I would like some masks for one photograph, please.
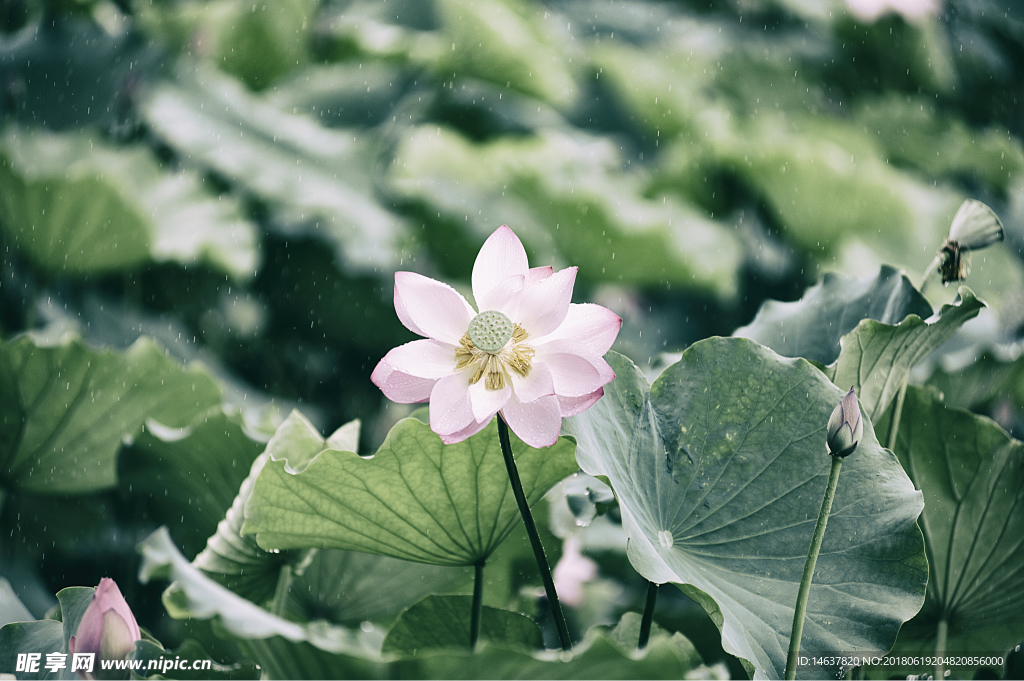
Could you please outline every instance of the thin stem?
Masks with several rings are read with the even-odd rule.
[[[486,560],[482,560],[475,564],[474,587],[471,612],[470,635],[470,642],[469,646],[471,651],[475,650],[477,644],[479,640],[480,635],[482,612],[482,602],[484,581],[483,573]]]
[[[293,575],[291,565],[286,564],[281,567],[271,608],[272,613],[280,617],[284,617],[287,603],[287,597],[291,587]]]
[[[936,681],[940,681],[945,678],[945,668],[942,660],[946,653],[947,640],[948,636],[948,622],[945,616],[939,620],[937,627],[937,636],[935,652],[936,662],[934,673]]]
[[[648,644],[652,627],[653,619],[653,614],[655,609],[659,586],[658,584],[649,581],[645,608],[641,622],[638,644],[638,650],[643,650]]]
[[[946,256],[944,251],[940,250],[936,256],[925,271],[922,277],[922,280],[919,291],[923,294],[927,285],[932,277],[943,263]]]
[[[785,679],[790,680],[795,679],[797,661],[811,582],[831,509],[843,460],[839,457],[832,457],[832,463],[825,493],[814,530],[803,572],[797,599],[788,654]]]
[[[896,440],[907,388],[907,378],[904,378],[894,404],[887,436],[887,448],[891,451],[895,451]]]
[[[572,645],[565,619],[562,612],[544,550],[539,536],[538,531],[523,490],[511,447],[507,425],[499,413],[498,418],[499,438],[509,477],[518,506],[534,552],[535,557],[544,585],[545,591],[563,650],[570,652]]]

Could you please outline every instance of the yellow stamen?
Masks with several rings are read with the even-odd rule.
[[[525,378],[531,370],[531,360],[536,352],[524,343],[530,336],[520,325],[516,323],[511,340],[498,351],[493,353],[484,351],[476,347],[467,333],[460,340],[460,346],[455,350],[456,372],[472,368],[473,374],[469,381],[470,385],[476,384],[481,378],[485,379],[485,389],[490,390],[502,390],[508,382],[508,370],[513,371],[520,376]]]

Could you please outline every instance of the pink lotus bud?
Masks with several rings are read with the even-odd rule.
[[[855,391],[853,386],[833,411],[827,426],[827,444],[830,454],[835,457],[844,458],[855,451],[863,435],[863,424]]]
[[[141,632],[132,612],[114,581],[109,578],[102,578],[79,624],[76,634],[69,638],[68,645],[70,654],[81,653],[94,653],[96,657],[93,674],[84,674],[79,670],[79,676],[83,679],[96,679],[101,668],[100,660],[122,660],[133,650],[135,641],[141,640]]]

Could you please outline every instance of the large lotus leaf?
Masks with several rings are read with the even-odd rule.
[[[221,408],[217,408],[197,417],[188,427],[173,430],[150,420],[145,430],[119,458],[119,486],[123,493],[132,495],[148,506],[146,517],[156,524],[165,524],[174,528],[174,536],[188,555],[194,555],[202,549],[230,507],[248,471],[264,446],[245,435],[240,415],[226,415]]]
[[[939,390],[943,400],[947,406],[973,410],[985,407],[1002,397],[1007,397],[1019,408],[1024,407],[1024,356],[1011,361],[1003,361],[993,352],[985,351],[971,364],[962,368],[951,370],[938,369],[927,379],[927,384]]]
[[[292,411],[268,442],[264,451],[247,467],[248,475],[239,485],[230,506],[207,541],[207,547],[194,559],[194,565],[244,597],[256,602],[262,602],[273,596],[282,567],[302,558],[287,553],[263,551],[256,543],[255,538],[242,536],[241,531],[244,521],[244,509],[259,474],[269,459],[287,460],[297,468],[303,468],[317,454],[327,448],[328,443],[314,426],[298,411]],[[356,449],[358,443],[360,422],[354,421],[340,427],[329,441],[339,447]]]
[[[577,457],[585,472],[608,477],[618,497],[632,565],[646,578],[657,583],[673,582],[702,605],[721,628],[724,649],[745,661],[756,678],[782,678],[797,592],[830,466],[825,444],[825,425],[843,393],[803,359],[785,359],[749,340],[716,338],[695,343],[649,388],[643,374],[626,358],[611,352],[607,357],[617,376],[595,407],[565,421],[564,429],[578,439]],[[924,504],[894,456],[879,446],[869,423],[856,453],[846,459],[811,589],[802,641],[803,651],[888,651],[901,624],[920,610],[927,578],[927,564],[916,520]]]
[[[742,251],[734,232],[674,197],[644,198],[639,177],[624,172],[618,150],[606,140],[550,130],[534,136],[475,143],[447,129],[425,126],[414,131],[398,148],[391,181],[401,193],[432,206],[445,217],[469,224],[480,241],[503,221],[514,227],[541,263],[558,256],[580,267],[580,276],[590,280],[665,286],[665,282],[726,297],[736,294]]]
[[[156,133],[183,156],[218,173],[269,204],[278,222],[290,233],[300,232],[316,235],[333,245],[339,258],[351,271],[372,272],[378,267],[393,271],[400,262],[400,218],[382,207],[373,197],[373,187],[366,169],[371,161],[367,147],[350,132],[325,128],[312,118],[287,112],[246,91],[239,82],[208,68],[196,66],[194,72],[180,69],[178,81],[164,83],[154,88],[142,104],[143,114]]]
[[[228,197],[217,197],[207,192],[199,175],[189,171],[173,173],[162,170],[154,157],[145,147],[113,147],[88,132],[55,133],[13,127],[0,140],[0,222],[12,240],[37,266],[55,274],[83,274],[132,268],[149,261],[173,261],[189,264],[202,260],[241,280],[254,275],[259,259],[254,226],[242,217],[238,202]]]
[[[408,608],[398,619],[389,631],[383,642],[382,652],[414,656],[436,649],[469,648],[472,596],[465,595],[449,596],[429,596]],[[544,647],[540,629],[532,619],[520,613],[484,606],[481,613],[480,639],[502,647],[530,650]]]
[[[909,375],[910,371],[927,355],[952,337],[965,322],[976,316],[985,303],[977,298],[968,287],[960,287],[958,299],[952,304],[943,306],[938,314],[926,320],[912,314],[896,325],[887,324],[869,319],[861,321],[854,330],[842,338],[840,355],[836,363],[826,368],[826,374],[837,386],[849,390],[848,385],[855,388],[863,409],[870,419],[878,421]]]
[[[17,387],[4,401],[17,407],[5,410],[0,455],[0,480],[5,487],[46,494],[79,493],[112,487],[117,483],[116,457],[123,440],[137,436],[147,418],[172,427],[186,427],[197,416],[220,402],[220,388],[198,367],[183,368],[150,340],[140,339],[124,352],[90,349],[74,338],[55,345],[40,344],[28,336],[0,344],[0,376]]]
[[[919,614],[902,628],[893,653],[935,654],[940,620],[947,623],[946,653],[954,654],[1003,654],[1024,639],[1024,531],[1024,445],[987,418],[945,405],[932,390],[911,386],[906,395],[895,450],[905,470],[924,495],[925,507],[921,520],[931,571],[925,603]],[[903,673],[916,674],[933,671],[931,666],[904,668]],[[973,676],[973,670],[957,669],[958,674]]]
[[[243,534],[254,534],[263,549],[336,548],[361,551],[437,565],[473,565],[489,556],[521,517],[511,490],[497,435],[497,420],[493,420],[483,431],[459,443],[445,446],[426,424],[412,417],[396,423],[375,456],[365,459],[351,452],[326,449],[297,474],[287,461],[268,461],[258,478],[246,507]],[[555,484],[576,470],[573,441],[563,438],[550,448],[533,449],[512,436],[512,445],[528,502],[533,505]]]
[[[840,356],[840,339],[856,327],[862,319],[873,319],[888,325],[900,323],[909,313],[925,319],[932,315],[931,305],[913,286],[907,277],[894,268],[886,265],[882,267],[876,276],[862,279],[826,274],[820,283],[808,289],[799,301],[792,302],[766,301],[750,324],[735,331],[734,336],[752,339],[787,357],[800,357],[828,365]]]

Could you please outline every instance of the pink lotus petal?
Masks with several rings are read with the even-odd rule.
[[[526,252],[521,242],[511,229],[503,225],[488,237],[477,256],[472,273],[472,287],[474,298],[480,303],[500,283],[510,276],[526,276],[528,269],[528,260]]]
[[[430,399],[431,392],[437,381],[436,379],[428,379],[410,375],[395,370],[383,360],[376,367],[371,375],[371,381],[378,386],[387,398],[394,402],[406,404],[424,402]]]
[[[536,358],[548,367],[553,377],[555,391],[559,396],[570,397],[579,397],[590,394],[615,378],[614,374],[603,358],[591,359],[574,354],[566,353],[544,353]]]
[[[412,272],[396,272],[395,277],[395,305],[399,318],[405,326],[414,332],[456,347],[468,328],[469,321],[477,314],[461,294],[448,285]]]
[[[583,584],[594,579],[598,573],[598,565],[592,560],[581,553],[582,543],[578,535],[569,535],[564,542],[562,556],[552,572],[556,591],[559,595],[559,599],[573,606],[578,606],[583,600]]]
[[[550,277],[554,271],[552,266],[542,266],[529,269],[527,274],[525,283],[526,287],[532,285]]]
[[[102,578],[82,616],[75,634],[69,641],[70,652],[94,653],[103,659],[122,659],[131,649],[134,642],[141,639],[141,632],[132,612],[114,581],[109,578]]]
[[[578,268],[572,267],[562,270],[543,280],[524,289],[515,299],[513,307],[508,307],[512,313],[509,315],[512,320],[521,324],[531,337],[538,338],[549,334],[559,327],[565,319],[568,311],[575,279]]]
[[[475,421],[468,391],[469,386],[468,382],[469,372],[461,372],[438,380],[434,386],[430,396],[430,425],[432,430],[441,436],[450,435],[464,429]]]
[[[558,396],[558,401],[560,406],[562,418],[576,415],[581,413],[595,404],[603,395],[604,393],[603,387],[590,394],[579,397],[568,397]]]
[[[507,402],[501,413],[509,427],[518,437],[531,447],[547,447],[555,444],[559,435],[561,423],[561,412],[558,400],[555,396],[545,396],[531,403],[522,403],[514,397]]]
[[[542,397],[556,394],[556,390],[552,375],[551,369],[544,363],[535,362],[531,370],[525,378],[510,371],[510,376],[516,397],[520,402],[527,403],[533,402]]]
[[[480,312],[488,310],[497,310],[502,311],[505,306],[524,288],[525,275],[513,275],[504,279],[492,288],[485,294],[476,300]]]
[[[622,321],[620,317],[603,306],[592,304],[571,304],[563,322],[545,337],[535,337],[534,342],[537,347],[552,341],[559,340],[570,342],[577,347],[575,354],[585,354],[603,356],[611,347],[619,331]]]
[[[481,379],[476,384],[469,386],[469,395],[475,421],[485,423],[489,421],[504,405],[512,395],[512,386],[506,385],[500,390],[488,390],[485,386],[485,380]]]
[[[424,339],[413,341],[392,349],[381,361],[397,371],[421,378],[434,379],[442,378],[455,372],[455,347],[429,339]]]
[[[482,422],[474,422],[462,430],[449,435],[441,435],[440,438],[444,444],[454,444],[462,441],[475,434],[487,426],[491,420],[486,420]]]

